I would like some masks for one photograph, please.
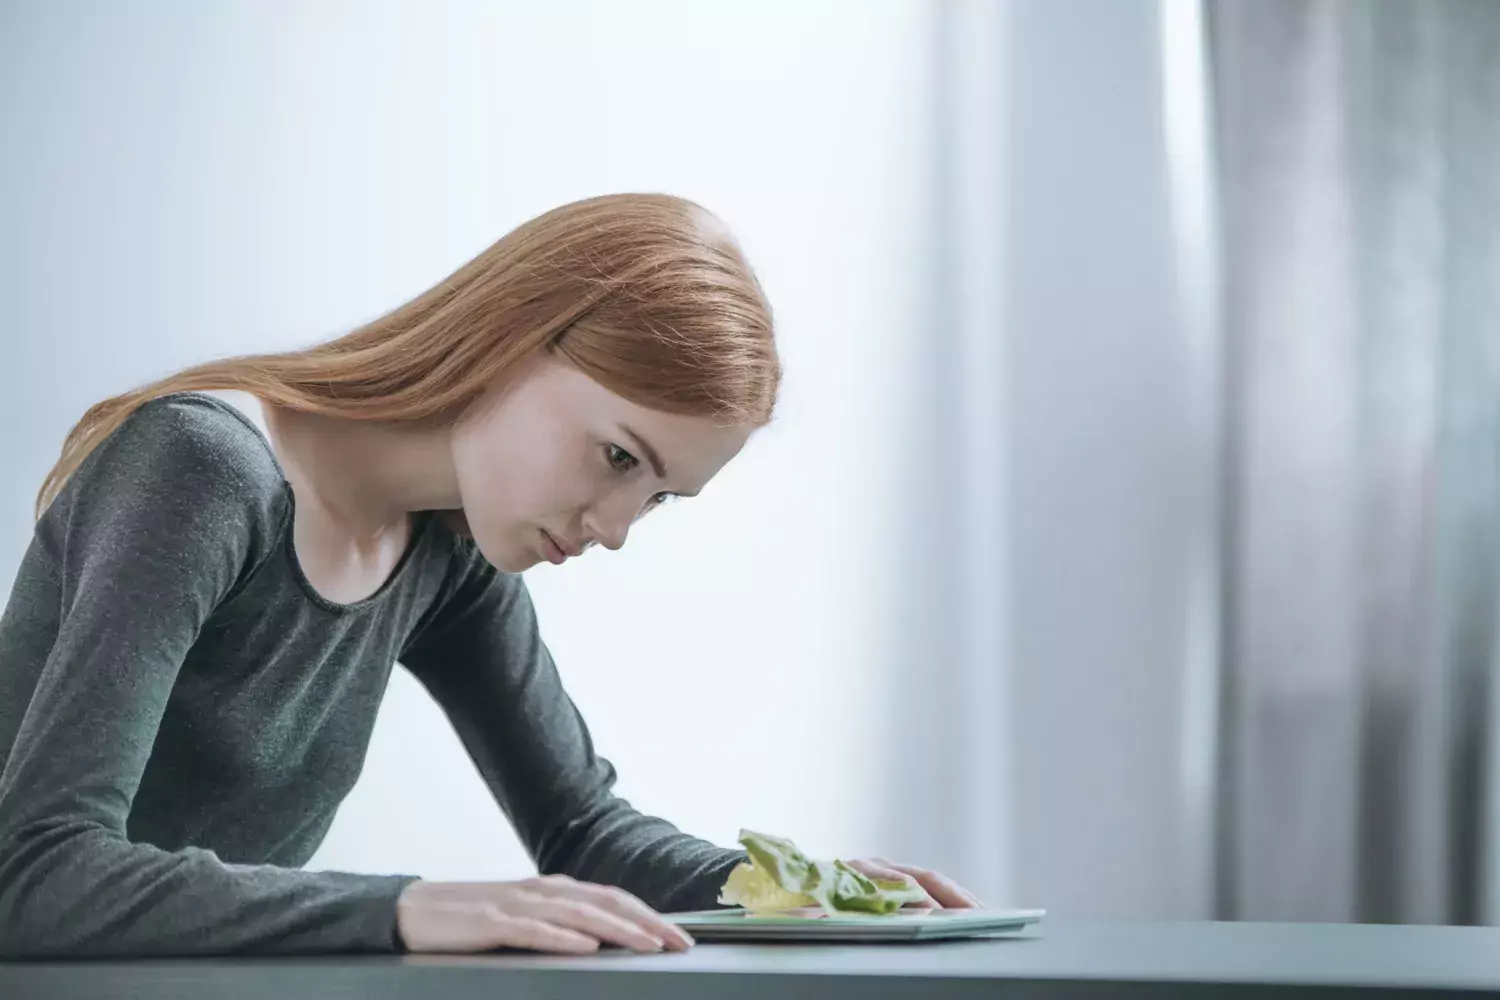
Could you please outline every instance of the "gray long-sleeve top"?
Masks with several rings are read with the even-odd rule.
[[[727,871],[744,856],[684,834],[613,795],[614,768],[598,755],[538,633],[533,607],[520,577],[499,572],[436,515],[420,514],[406,555],[379,592],[354,604],[323,600],[300,572],[292,542],[293,495],[267,439],[235,408],[208,395],[180,392],[145,404],[88,458],[37,524],[0,624],[0,956],[285,953],[399,950],[394,901],[414,876],[303,871],[361,770],[376,713],[396,660],[412,672],[443,708],[540,871],[624,887],[662,911],[711,907]]]

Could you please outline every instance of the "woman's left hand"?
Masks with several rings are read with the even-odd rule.
[[[944,908],[982,908],[983,904],[973,894],[942,874],[915,866],[894,863],[882,858],[849,860],[846,864],[868,877],[892,881],[902,881],[920,888],[928,897],[927,901],[910,905]]]

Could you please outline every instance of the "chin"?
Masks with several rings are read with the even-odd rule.
[[[538,565],[543,560],[531,555],[524,555],[501,561],[490,560],[496,569],[506,573],[515,574]]]
[[[498,545],[489,543],[485,539],[475,536],[474,541],[481,554],[491,565],[501,572],[514,574],[537,565],[541,560],[537,554],[518,546]]]
[[[492,531],[487,529],[485,525],[475,525],[467,518],[462,509],[440,511],[442,518],[458,535],[470,539],[487,562],[498,570],[508,573],[517,573],[536,564],[539,560],[536,554],[518,546],[504,544],[503,540],[497,541]]]

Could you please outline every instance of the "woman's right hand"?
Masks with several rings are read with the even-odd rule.
[[[563,875],[551,875],[514,882],[412,882],[401,892],[396,905],[397,930],[407,949],[413,952],[474,952],[505,948],[576,954],[593,953],[605,942],[643,953],[687,950],[693,943],[692,938],[631,894],[616,888],[582,882]]]

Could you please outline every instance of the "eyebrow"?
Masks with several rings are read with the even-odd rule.
[[[658,453],[647,441],[628,426],[621,424],[620,429],[631,441],[638,451],[642,452],[658,479],[666,480],[667,476],[665,467]],[[697,492],[683,492],[677,495],[687,497],[696,496]]]

